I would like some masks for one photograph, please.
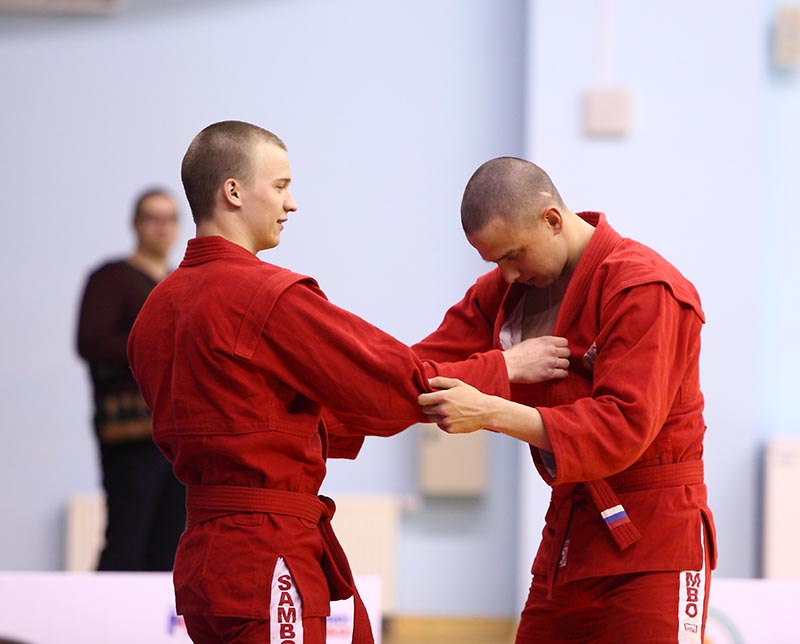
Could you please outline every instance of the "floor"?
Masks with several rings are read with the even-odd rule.
[[[424,618],[402,617],[385,619],[382,644],[513,644],[516,627],[515,619],[445,618]]]

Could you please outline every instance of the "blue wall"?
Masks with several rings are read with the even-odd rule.
[[[761,62],[762,82],[760,89],[763,118],[761,122],[762,145],[757,213],[752,214],[757,219],[764,269],[761,273],[759,306],[763,309],[764,324],[760,338],[759,384],[761,427],[764,435],[797,435],[800,431],[797,366],[800,362],[800,344],[794,340],[800,318],[800,290],[796,286],[800,272],[797,249],[800,238],[800,191],[797,184],[800,171],[800,127],[797,122],[800,111],[800,70],[784,70],[770,64],[765,57]],[[758,24],[768,34],[772,33],[774,11],[782,2],[768,0],[764,5],[764,14]],[[771,41],[766,41],[765,47],[771,47]]]

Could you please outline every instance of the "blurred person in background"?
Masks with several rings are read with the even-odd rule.
[[[142,192],[135,202],[132,224],[136,237],[136,249],[129,257],[108,261],[92,272],[87,281],[81,302],[77,338],[78,352],[88,365],[94,392],[94,427],[98,442],[107,511],[106,543],[99,559],[98,570],[171,571],[178,541],[186,520],[184,486],[174,478],[170,465],[152,440],[152,417],[140,394],[128,364],[126,352],[128,336],[135,319],[151,290],[169,273],[168,254],[178,233],[178,211],[175,201],[165,190],[154,188]]]

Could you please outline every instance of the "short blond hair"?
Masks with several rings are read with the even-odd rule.
[[[191,143],[182,161],[181,176],[186,195],[195,224],[210,217],[213,211],[215,194],[220,185],[228,178],[235,178],[245,183],[251,182],[253,175],[253,148],[256,143],[262,142],[274,145],[286,150],[286,145],[280,138],[271,132],[258,126],[240,121],[230,120],[211,124],[198,133]]]

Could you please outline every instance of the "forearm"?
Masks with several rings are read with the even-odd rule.
[[[415,403],[418,394],[429,390],[428,379],[436,370],[428,371],[427,366],[405,345],[353,314],[329,302],[315,284],[299,283],[284,291],[270,313],[269,324],[265,325],[265,342],[275,357],[275,364],[282,365],[281,378],[292,389],[324,406],[336,420],[335,428],[344,427],[349,434],[370,434],[391,435],[426,419]],[[502,356],[495,356],[495,370],[502,378],[497,377],[508,388],[507,376],[501,368]]]
[[[487,409],[487,413],[485,427],[548,451],[552,449],[541,415],[537,409],[498,397],[488,397],[490,404]]]
[[[506,398],[510,398],[510,380],[508,376],[509,371],[502,351],[496,350],[491,350],[484,353],[474,354],[467,359],[459,362],[444,362],[422,361],[428,377],[442,376],[459,379],[486,394]]]

